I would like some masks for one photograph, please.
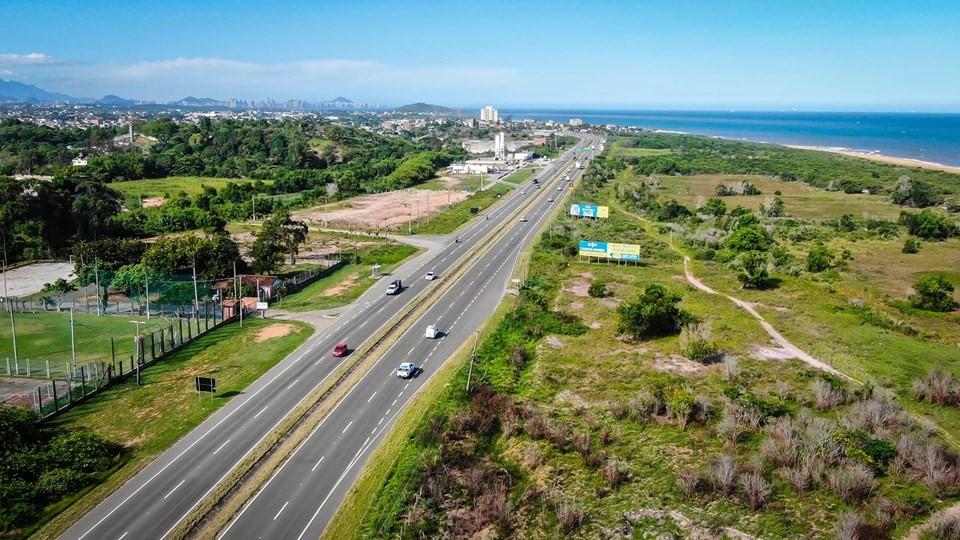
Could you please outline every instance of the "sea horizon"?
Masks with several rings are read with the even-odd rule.
[[[627,126],[663,131],[718,137],[735,140],[839,150],[909,159],[956,167],[960,165],[960,112],[857,112],[674,110],[523,108],[501,109],[501,116],[516,119],[552,120],[565,123],[571,118],[579,118],[588,124]]]

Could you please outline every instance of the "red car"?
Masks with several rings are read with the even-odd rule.
[[[334,347],[333,352],[333,356],[338,357],[342,357],[347,355],[349,351],[348,346],[346,342],[340,342]]]

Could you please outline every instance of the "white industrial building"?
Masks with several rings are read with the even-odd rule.
[[[499,115],[497,110],[493,107],[488,105],[481,109],[480,114],[480,119],[482,122],[499,123]]]
[[[494,159],[501,160],[505,158],[506,147],[505,144],[505,133],[501,131],[495,134],[494,141]]]

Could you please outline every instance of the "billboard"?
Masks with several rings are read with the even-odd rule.
[[[609,218],[609,208],[606,206],[598,206],[593,204],[577,203],[572,203],[570,209],[570,215],[577,217],[604,218]]]
[[[640,262],[640,245],[584,240],[579,240],[579,255],[582,256],[602,258],[617,260]]]

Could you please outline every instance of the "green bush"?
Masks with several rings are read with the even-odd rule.
[[[601,281],[594,281],[589,287],[588,292],[589,296],[595,298],[601,298],[606,296],[608,291],[607,290],[605,282]]]
[[[909,254],[914,254],[920,252],[921,242],[914,238],[907,238],[902,249],[902,253]]]
[[[807,271],[816,273],[824,271],[831,267],[834,255],[824,244],[820,243],[815,246],[808,254],[806,264]]]
[[[626,302],[618,307],[619,322],[618,331],[637,339],[642,339],[647,337],[676,334],[684,324],[693,320],[692,316],[677,305],[683,300],[680,294],[670,292],[663,286],[659,284],[649,284],[635,302]]]
[[[957,302],[953,299],[954,286],[942,273],[937,275],[922,277],[914,284],[915,295],[911,296],[911,304],[917,308],[930,311],[943,312],[948,312],[957,308]]]

